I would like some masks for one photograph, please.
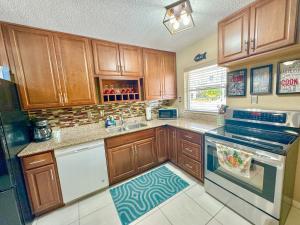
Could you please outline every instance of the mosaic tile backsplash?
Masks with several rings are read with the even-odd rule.
[[[30,118],[44,118],[48,120],[51,127],[57,127],[62,128],[71,127],[89,124],[95,123],[102,122],[110,115],[114,116],[117,121],[120,117],[122,110],[124,118],[140,117],[145,116],[145,109],[147,105],[152,105],[152,112],[154,119],[157,113],[158,108],[170,105],[169,101],[165,100],[163,101],[139,102],[116,103],[101,105],[82,106],[66,108],[56,109],[48,109],[34,110],[28,111]]]

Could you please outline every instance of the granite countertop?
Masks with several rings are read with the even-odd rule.
[[[66,147],[107,138],[134,132],[151,128],[160,127],[158,126],[168,125],[183,129],[185,129],[200,133],[204,133],[209,130],[214,129],[217,127],[216,123],[211,121],[200,120],[181,118],[174,120],[158,120],[144,121],[138,120],[141,122],[146,123],[148,126],[140,128],[127,131],[113,133],[109,133],[106,128],[102,128],[100,124],[93,124],[61,129],[60,138],[52,138],[51,140],[37,143],[33,142],[29,144],[26,148],[21,151],[18,155],[20,157],[28,156],[33,154],[40,153],[51,150],[55,150]]]

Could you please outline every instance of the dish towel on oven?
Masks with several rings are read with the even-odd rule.
[[[226,170],[241,176],[243,177],[250,178],[250,168],[253,155],[253,154],[237,149],[224,145],[220,144],[216,144],[217,148],[217,151],[218,161],[221,167]]]

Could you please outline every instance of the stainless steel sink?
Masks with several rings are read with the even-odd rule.
[[[148,125],[144,123],[128,123],[123,126],[111,127],[106,129],[107,132],[110,133],[117,133],[121,132],[126,131],[137,129],[145,127],[149,126]]]

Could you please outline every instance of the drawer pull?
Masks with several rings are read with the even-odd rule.
[[[189,164],[184,164],[190,169],[194,168]]]
[[[31,165],[33,165],[47,161],[45,160],[47,159],[43,159],[41,160],[35,161],[28,163]]]
[[[183,137],[189,138],[187,139],[192,139],[194,137],[186,135]]]
[[[53,173],[51,168],[50,171],[51,179],[54,180],[54,178]]]
[[[194,152],[189,148],[185,148],[185,150],[187,150],[189,152]]]

